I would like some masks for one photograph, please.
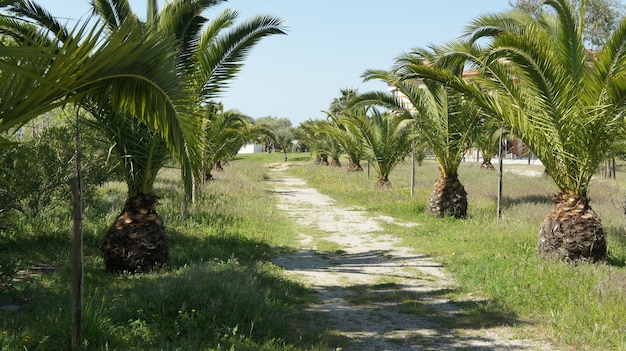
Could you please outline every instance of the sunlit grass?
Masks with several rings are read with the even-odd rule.
[[[472,162],[461,164],[460,179],[468,191],[469,211],[467,220],[437,219],[426,214],[426,203],[438,176],[436,164],[430,159],[416,169],[415,196],[410,198],[410,163],[402,164],[391,175],[391,189],[375,189],[376,175],[368,177],[366,161],[364,173],[346,173],[346,169],[315,166],[310,154],[290,154],[286,163],[280,153],[242,156],[227,165],[225,172],[214,172],[215,180],[202,186],[197,203],[189,207],[185,218],[178,169],[164,170],[155,185],[161,200],[157,209],[163,216],[170,242],[170,266],[164,271],[143,275],[113,275],[104,271],[98,247],[106,230],[122,209],[126,191],[121,183],[110,183],[101,188],[99,196],[86,204],[84,224],[85,280],[85,350],[163,349],[244,350],[324,350],[324,341],[333,338],[320,317],[302,313],[302,308],[316,296],[297,281],[288,279],[267,259],[298,246],[300,228],[274,205],[275,198],[268,191],[268,163],[276,167],[290,166],[288,172],[337,200],[339,205],[354,205],[376,214],[383,214],[420,225],[411,228],[384,223],[385,230],[402,238],[405,243],[443,263],[458,282],[458,288],[440,293],[462,302],[468,295],[485,299],[465,304],[458,320],[440,320],[439,324],[461,329],[468,323],[506,323],[531,327],[527,336],[545,338],[575,350],[626,350],[626,267],[626,239],[622,206],[626,192],[625,172],[620,168],[617,180],[595,179],[591,188],[591,204],[601,217],[608,237],[610,260],[605,264],[583,264],[576,266],[537,258],[536,243],[540,224],[551,207],[548,195],[557,191],[547,176],[529,177],[511,172],[529,168],[525,165],[505,165],[502,219],[496,219],[498,173],[481,170]],[[19,312],[0,312],[0,350],[56,350],[69,348],[70,304],[69,231],[71,218],[69,208],[42,219],[20,219],[11,231],[1,232],[0,251],[18,259],[22,268],[45,262],[56,266],[54,274],[35,275],[0,294],[0,303],[16,303],[23,307]],[[351,297],[361,304],[399,299],[404,313],[424,314],[431,310],[409,295],[385,294],[385,287],[396,282],[381,282],[377,285],[359,287]],[[313,229],[311,244],[327,255],[338,253],[339,247],[322,239]],[[542,167],[530,166],[541,174]]]
[[[136,275],[114,275],[105,271],[98,247],[108,227],[123,208],[126,187],[119,183],[109,183],[102,187],[98,197],[85,207],[84,234],[85,270],[84,349],[89,350],[302,350],[323,350],[323,337],[319,325],[307,323],[309,316],[302,313],[302,306],[315,298],[311,290],[296,282],[287,279],[280,269],[267,261],[279,252],[292,249],[296,239],[294,227],[277,208],[266,190],[264,168],[260,163],[234,162],[222,173],[215,173],[215,180],[202,186],[196,203],[188,207],[189,213],[185,217],[179,169],[164,170],[155,184],[156,192],[161,197],[157,209],[164,219],[169,240],[170,252],[169,268],[159,272]],[[69,255],[71,222],[68,211],[34,224],[25,219],[18,229],[22,232],[2,232],[1,250],[19,256],[22,269],[36,263],[50,263],[56,267],[56,273],[32,276],[21,282],[14,283],[11,290],[0,292],[0,304],[14,303],[21,307],[18,312],[0,312],[0,350],[69,350],[71,318],[71,292]]]

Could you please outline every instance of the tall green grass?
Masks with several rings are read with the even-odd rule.
[[[157,210],[163,215],[169,238],[171,260],[168,268],[158,272],[136,275],[112,274],[105,271],[98,247],[108,227],[123,207],[125,187],[118,183],[109,183],[99,190],[99,196],[85,208],[84,235],[85,269],[84,350],[323,350],[322,330],[307,322],[310,317],[302,312],[303,306],[316,297],[311,290],[285,278],[281,270],[267,261],[278,252],[293,249],[295,230],[275,206],[273,198],[266,194],[265,169],[260,163],[235,162],[223,173],[216,173],[216,180],[203,186],[195,204],[189,208],[189,215],[185,218],[178,170],[165,170],[156,182],[156,190],[161,199]],[[71,221],[68,210],[39,222],[30,222],[27,218],[13,230],[0,233],[1,254],[19,258],[22,269],[41,263],[51,264],[57,270],[51,274],[31,274],[12,284],[12,289],[0,291],[0,305],[16,304],[22,307],[18,312],[0,311],[0,350],[68,350],[70,345],[71,315],[71,276],[69,258]]]
[[[576,265],[539,259],[536,250],[539,227],[553,204],[547,196],[558,190],[547,176],[532,177],[511,173],[516,170],[544,171],[542,167],[523,165],[504,165],[502,218],[497,220],[497,172],[481,170],[476,162],[463,163],[458,176],[468,192],[469,208],[468,219],[461,220],[433,218],[425,213],[428,198],[438,175],[436,164],[431,160],[416,168],[416,185],[414,198],[410,197],[410,164],[403,164],[391,174],[392,189],[378,189],[374,187],[375,175],[368,179],[367,171],[362,174],[348,174],[344,168],[329,168],[310,164],[292,168],[291,174],[306,179],[309,185],[337,199],[341,204],[362,206],[368,210],[420,224],[410,228],[389,224],[387,229],[403,238],[405,244],[442,262],[461,285],[451,294],[460,300],[470,296],[480,296],[486,299],[477,306],[490,314],[510,316],[511,323],[529,327],[518,330],[532,333],[524,336],[546,339],[575,350],[626,350],[626,236],[624,232],[625,221],[622,206],[626,192],[626,177],[623,169],[617,174],[617,180],[594,179],[591,189],[591,204],[603,221],[609,247],[609,261],[603,264],[584,264]]]
[[[314,292],[287,278],[267,260],[278,253],[297,248],[295,224],[275,207],[274,199],[267,191],[267,164],[295,166],[288,171],[344,204],[361,206],[369,210],[420,224],[409,228],[386,223],[386,230],[403,238],[405,244],[442,262],[460,284],[447,294],[462,302],[469,296],[485,298],[471,306],[472,322],[495,315],[497,323],[519,324],[532,337],[548,339],[576,350],[626,350],[626,243],[622,205],[626,190],[623,169],[618,171],[618,180],[595,179],[591,191],[592,204],[602,219],[608,238],[610,254],[607,264],[569,264],[538,259],[535,251],[538,229],[551,206],[547,196],[557,190],[547,177],[529,177],[507,172],[504,178],[503,219],[496,219],[497,172],[481,171],[476,163],[463,163],[459,175],[469,195],[469,215],[467,220],[437,219],[425,214],[427,199],[439,174],[432,160],[417,168],[415,196],[410,198],[409,182],[410,164],[403,164],[391,174],[391,189],[375,189],[375,174],[369,180],[366,173],[348,174],[345,169],[316,166],[308,154],[291,154],[285,164],[282,154],[242,155],[228,165],[224,173],[214,173],[216,180],[203,186],[197,200],[185,218],[178,170],[165,170],[156,182],[157,193],[162,197],[158,208],[167,227],[171,252],[170,266],[163,271],[140,275],[115,275],[105,272],[98,247],[107,228],[122,209],[126,191],[120,183],[108,183],[85,208],[85,302],[84,345],[87,350],[324,350],[324,340],[329,337],[322,321],[302,311],[306,304],[315,299]],[[65,350],[69,348],[70,326],[70,211],[59,210],[39,220],[24,218],[0,233],[0,253],[24,268],[43,263],[51,264],[57,270],[52,274],[33,274],[12,284],[12,289],[0,291],[0,305],[12,303],[22,306],[18,312],[0,311],[0,350]],[[505,165],[506,171],[529,168],[525,165]],[[530,167],[540,172],[542,167]]]

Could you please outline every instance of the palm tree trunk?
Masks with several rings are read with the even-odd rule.
[[[203,183],[205,183],[213,180],[214,179],[212,173],[211,175],[211,171],[208,169],[206,169],[203,174]]]
[[[375,184],[376,187],[384,188],[387,187],[391,187],[391,183],[387,176],[379,176]]]
[[[114,272],[146,272],[166,265],[169,258],[169,252],[166,234],[162,219],[155,209],[158,198],[155,194],[140,194],[127,198],[124,209],[109,229],[100,248],[107,270]]]
[[[356,162],[350,161],[348,166],[347,168],[347,172],[363,172],[363,169],[359,162]]]
[[[213,170],[219,172],[223,172],[224,170],[223,165],[221,161],[218,161],[214,164],[213,169]]]
[[[599,218],[589,205],[589,201],[586,197],[582,197],[565,193],[561,193],[552,197],[555,203],[554,207],[542,224],[539,234],[538,247],[539,255],[548,258],[561,258],[571,261],[586,260],[597,261],[606,259],[607,246],[602,224]]]
[[[324,154],[320,155],[320,163],[318,163],[322,166],[328,166],[329,164],[328,160],[328,156]]]
[[[333,157],[329,166],[332,167],[341,167],[341,164],[339,159],[334,157]]]
[[[459,180],[456,174],[447,176],[447,177],[440,173],[440,176],[434,187],[434,189],[430,196],[428,210],[433,215],[439,217],[451,216],[455,218],[465,218],[467,214],[468,203],[467,198],[467,194],[462,184]]]
[[[484,160],[481,165],[481,169],[491,170],[495,170],[495,168],[491,162],[491,160]]]

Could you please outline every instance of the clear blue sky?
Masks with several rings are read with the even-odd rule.
[[[231,0],[205,14],[210,18],[228,7],[239,10],[239,22],[259,14],[272,14],[285,20],[289,33],[285,36],[274,36],[263,39],[252,51],[243,69],[220,99],[227,109],[237,109],[254,118],[269,116],[289,118],[294,126],[308,119],[321,119],[326,117],[321,110],[327,110],[332,99],[340,96],[340,89],[355,88],[362,92],[373,90],[386,90],[386,85],[380,82],[362,83],[361,74],[367,69],[389,69],[397,56],[415,47],[423,47],[456,39],[471,20],[480,15],[511,9],[507,0],[438,0],[433,1],[421,0],[326,0],[310,1],[288,0]],[[89,11],[89,0],[37,0],[55,16],[77,20],[86,17]],[[135,12],[144,18],[146,0],[129,0]]]

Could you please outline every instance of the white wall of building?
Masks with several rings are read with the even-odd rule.
[[[249,143],[245,145],[238,151],[238,154],[246,154],[262,152],[262,145],[259,144]]]

